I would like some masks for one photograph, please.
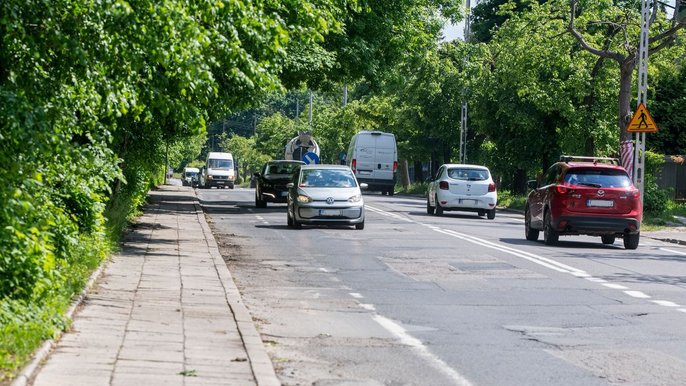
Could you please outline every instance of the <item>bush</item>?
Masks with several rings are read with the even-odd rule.
[[[644,211],[656,214],[666,212],[669,200],[668,192],[658,187],[656,175],[665,162],[663,155],[647,151],[645,159],[646,162],[644,184],[644,195],[643,199]]]

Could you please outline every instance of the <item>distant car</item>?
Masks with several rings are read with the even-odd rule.
[[[183,173],[182,181],[182,185],[194,187],[198,186],[199,176],[199,172],[200,172],[198,168],[189,167],[185,167]]]
[[[614,244],[616,237],[622,237],[625,249],[636,249],[639,243],[642,208],[639,191],[633,184],[625,169],[620,166],[618,159],[611,158],[562,156],[560,161],[551,166],[540,181],[529,181],[529,186],[532,190],[528,195],[525,210],[525,236],[527,240],[534,241],[538,239],[539,231],[544,231],[544,244],[551,245],[557,243],[560,235],[583,235],[600,236],[603,244]]]
[[[301,161],[287,160],[273,160],[266,163],[259,172],[254,173],[255,181],[255,206],[259,208],[266,208],[267,202],[278,203],[287,203],[288,190],[286,186],[292,180],[293,172],[296,167],[305,163]]]
[[[465,164],[444,164],[438,170],[435,176],[429,183],[427,191],[427,214],[442,215],[444,211],[464,211],[475,212],[480,216],[487,215],[487,219],[494,219],[496,214],[497,193],[495,183],[488,168],[484,166]]]
[[[354,225],[356,229],[364,229],[365,219],[364,201],[360,189],[367,188],[367,184],[359,184],[350,168],[344,165],[331,165],[313,164],[299,166],[295,169],[292,180],[288,185],[287,210],[287,223],[289,227],[300,228],[302,224],[337,225]]]

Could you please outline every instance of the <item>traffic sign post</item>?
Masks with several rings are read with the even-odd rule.
[[[645,120],[646,116],[641,116],[639,111],[642,105],[646,115],[650,117],[645,108],[647,97],[647,79],[649,36],[650,14],[650,7],[649,0],[641,0],[641,33],[638,62],[638,105],[634,118],[639,114],[639,127]],[[644,177],[645,155],[645,131],[633,131],[635,134],[633,178],[634,185],[639,189],[640,193],[641,204],[643,205],[644,197]],[[630,126],[626,128],[629,132]]]

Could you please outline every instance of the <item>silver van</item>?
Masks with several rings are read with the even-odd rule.
[[[352,137],[348,150],[346,161],[347,165],[353,170],[358,181],[368,185],[368,190],[380,191],[391,196],[394,194],[394,189],[397,178],[397,148],[394,134],[380,131],[360,131]]]

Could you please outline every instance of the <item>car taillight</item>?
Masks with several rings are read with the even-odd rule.
[[[630,197],[637,199],[640,197],[640,190],[636,189],[629,191]]]
[[[496,191],[496,187],[495,183],[490,183],[488,187],[488,192],[494,192]]]
[[[566,194],[568,192],[568,188],[564,186],[558,185],[557,184],[556,189],[557,193],[560,194]]]
[[[353,159],[351,162],[351,168],[354,173],[356,172],[356,159]]]
[[[397,161],[394,161],[393,166],[393,172],[396,173],[397,169]]]
[[[446,181],[440,181],[439,186],[440,189],[443,190],[449,190],[449,183]]]

